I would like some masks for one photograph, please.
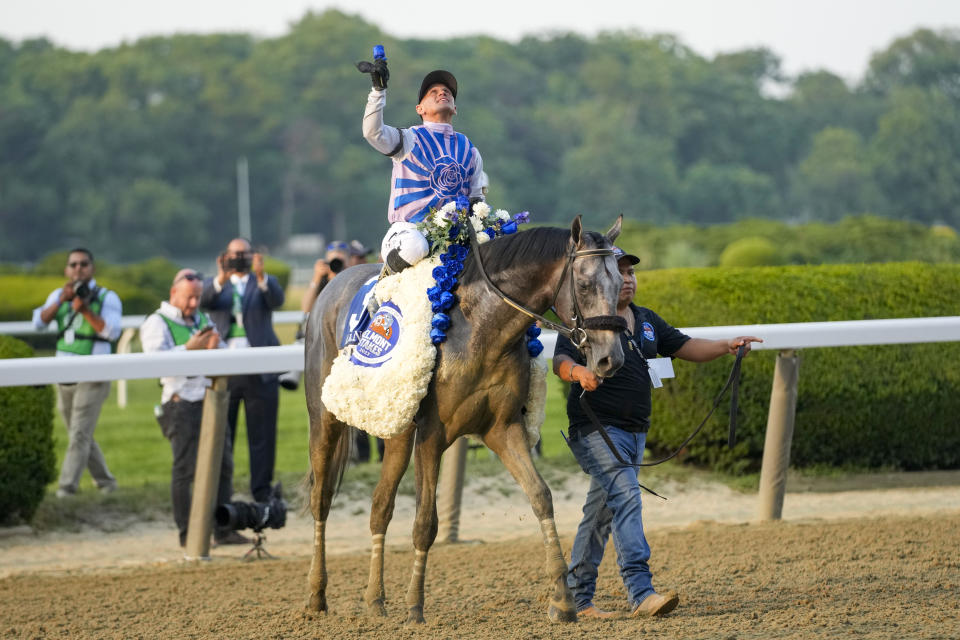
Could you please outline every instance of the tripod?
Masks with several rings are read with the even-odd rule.
[[[244,554],[243,559],[245,561],[250,561],[256,559],[261,559],[265,557],[271,559],[277,559],[266,550],[263,543],[267,540],[261,529],[258,530],[254,530],[254,537],[252,547]],[[254,558],[254,553],[256,554]]]

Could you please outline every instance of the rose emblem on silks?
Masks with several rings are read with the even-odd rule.
[[[430,176],[430,186],[440,198],[454,197],[462,192],[467,178],[465,168],[449,156],[441,156],[435,160],[435,167]]]

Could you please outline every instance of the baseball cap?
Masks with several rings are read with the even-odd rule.
[[[351,256],[364,257],[372,253],[372,249],[367,247],[357,240],[352,240],[349,244],[349,252]]]
[[[619,263],[620,258],[624,258],[629,261],[631,265],[635,265],[639,263],[640,259],[635,255],[626,253],[620,247],[613,246],[614,256]]]
[[[428,91],[430,87],[436,84],[441,84],[449,88],[452,95],[456,100],[458,89],[457,81],[451,72],[443,70],[434,70],[425,76],[421,84],[418,96],[418,104],[422,101],[424,96]]]

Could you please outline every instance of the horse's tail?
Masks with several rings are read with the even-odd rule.
[[[343,425],[343,429],[336,448],[327,469],[326,483],[333,486],[333,496],[337,495],[341,486],[346,468],[353,452],[354,440],[351,436],[350,427]],[[300,483],[301,492],[308,497],[315,482],[312,467],[304,476]],[[309,499],[304,501],[304,512],[309,511],[310,503]]]
[[[334,497],[339,491],[347,465],[351,457],[355,445],[351,427],[344,425],[333,456],[327,471],[327,481],[333,488]]]

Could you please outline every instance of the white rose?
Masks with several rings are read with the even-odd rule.
[[[494,214],[502,221],[507,221],[511,219],[510,215],[507,211],[502,209],[498,209]]]
[[[470,221],[475,231],[479,235],[487,235],[482,233],[485,226],[484,222],[482,219],[475,216],[471,216]]]
[[[482,218],[486,217],[490,211],[490,207],[484,201],[479,201],[473,205],[473,214]]]
[[[434,213],[432,218],[433,220],[433,224],[437,226],[445,226],[449,224],[449,220],[445,216],[444,210],[439,210]]]
[[[440,211],[447,213],[453,213],[456,209],[456,202],[450,201],[443,205]]]
[[[484,232],[480,233],[478,233],[477,238],[478,244],[483,244],[489,241],[490,239],[489,235]]]

